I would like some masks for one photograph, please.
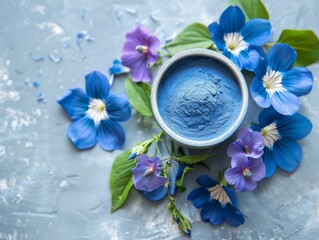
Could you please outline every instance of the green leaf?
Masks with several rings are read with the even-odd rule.
[[[125,86],[127,95],[130,103],[141,115],[146,116],[152,116],[152,111],[150,97],[151,91],[151,87],[149,84],[141,82],[140,83],[136,83],[132,81],[129,77],[126,81]]]
[[[176,38],[171,42],[166,45],[166,48],[171,55],[173,55],[184,50],[195,48],[210,48],[213,44],[213,42],[210,37],[207,26],[204,25],[200,23],[193,23],[185,28],[182,32],[178,34]]]
[[[299,30],[285,29],[281,34],[277,42],[280,43],[284,43],[288,44],[296,50],[297,54],[297,59],[295,63],[295,66],[306,66],[314,63],[318,61],[319,59],[319,40],[315,33],[313,31],[309,30]]]
[[[125,202],[128,196],[130,190],[133,185],[131,169],[136,165],[136,162],[128,160],[130,154],[128,151],[122,153],[117,156],[113,164],[110,175],[110,185],[112,197],[112,206],[111,210],[112,214],[114,212],[122,206]]]
[[[181,162],[188,164],[195,164],[197,163],[205,160],[212,156],[211,154],[204,154],[206,155],[190,156],[180,156],[174,157],[172,158],[178,161]]]
[[[180,230],[181,230],[186,234],[190,236],[191,236],[191,224],[190,222],[175,205],[175,199],[171,198],[168,208],[170,214],[172,218],[172,221],[175,221],[179,226]]]
[[[245,15],[246,19],[246,21],[250,19],[256,18],[269,19],[269,15],[267,10],[262,1],[260,0],[229,0],[229,5],[238,5],[243,11]]]

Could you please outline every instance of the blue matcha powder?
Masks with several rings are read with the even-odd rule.
[[[158,105],[159,111],[164,121],[171,130],[182,137],[192,140],[204,141],[218,137],[230,128],[238,116],[241,108],[242,102],[240,89],[233,76],[227,68],[210,58],[202,57],[191,57],[178,62],[169,69],[162,80],[158,92]]]

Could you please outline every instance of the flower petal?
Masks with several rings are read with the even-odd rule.
[[[235,191],[238,192],[242,192],[246,190],[246,179],[243,175],[242,178],[241,176],[235,184]]]
[[[236,56],[226,49],[223,51],[223,55],[224,55],[228,58],[241,70],[243,66],[243,64],[237,56]]]
[[[268,42],[270,38],[271,38],[273,34],[273,30],[271,24],[268,20],[255,18],[251,20],[246,23],[241,31],[241,35],[243,36],[245,42],[247,42],[254,45],[261,46]]]
[[[217,184],[219,184],[218,181],[217,181],[214,179],[205,174],[206,175],[201,175],[201,176],[196,179],[198,180],[196,180],[199,185],[205,188],[209,188],[215,186]]]
[[[282,117],[282,115],[276,111],[273,107],[269,107],[269,108],[262,110],[260,114],[259,115],[259,119],[260,127],[262,128],[268,125]]]
[[[273,155],[278,166],[282,169],[286,171],[291,172],[296,169],[296,168],[302,159],[303,152],[301,147],[300,144],[293,140],[281,139],[274,144],[273,153]]]
[[[96,145],[97,141],[97,134],[95,126],[93,121],[87,117],[83,117],[78,119],[71,123],[70,127],[68,128],[67,135],[68,137],[74,144],[78,149],[87,149],[92,147]]]
[[[86,84],[86,91],[88,96],[95,99],[100,99],[105,100],[107,97],[109,93],[110,87],[109,82],[106,76],[100,72],[96,71],[93,71],[85,76]]]
[[[148,64],[152,64],[156,63],[157,60],[159,56],[160,55],[156,52],[150,52],[148,55],[147,65]]]
[[[215,23],[213,23],[208,26],[209,33],[210,31],[210,36],[213,41],[219,50],[222,51],[225,49],[225,42],[223,38],[224,38],[224,33],[222,29],[219,24]]]
[[[191,200],[192,204],[197,208],[201,208],[205,206],[208,202],[210,198],[210,195],[207,189],[200,187],[201,188],[197,188],[191,191],[187,199],[190,200]]]
[[[215,225],[218,225],[222,223],[224,219],[224,212],[221,204],[216,200],[213,200],[204,206],[204,207],[201,212],[201,216],[203,220],[203,221],[208,222],[208,220],[211,224]]]
[[[276,111],[284,115],[292,115],[296,113],[299,109],[300,108],[300,104],[299,100],[297,96],[287,91],[283,91],[281,92],[276,92],[271,96],[272,100],[272,105]]]
[[[127,96],[125,94],[121,94],[115,95],[116,94],[111,94],[107,97],[106,102],[106,110],[109,117],[112,120],[120,122],[127,121],[131,116],[131,109],[128,100]]]
[[[264,163],[263,162],[261,158],[255,158],[257,159],[252,159],[252,162],[250,167],[250,171],[251,171],[253,175],[250,177],[256,181],[259,181],[265,177],[266,172],[266,168]]]
[[[159,176],[152,174],[148,176],[140,176],[137,178],[136,179],[133,173],[133,179],[134,185],[136,189],[146,191],[151,192],[158,188],[162,186],[167,182],[167,178]],[[133,172],[133,169],[132,170]]]
[[[265,179],[270,177],[275,173],[276,169],[276,160],[273,151],[266,147],[264,150],[263,161],[265,165],[266,169]]]
[[[235,167],[236,168],[228,169],[226,170],[224,174],[225,177],[227,182],[231,185],[235,185],[238,182],[241,177],[243,177],[241,170],[239,168]]]
[[[231,204],[227,204],[224,211],[225,211],[225,219],[227,223],[235,227],[237,227],[244,223],[245,221],[245,220],[242,214],[235,208]]]
[[[75,89],[69,89],[65,95],[61,98],[56,101],[63,107],[63,108],[72,120],[75,120],[85,115],[89,105],[89,99],[88,97],[82,89],[78,88],[73,88]]]
[[[309,94],[312,89],[313,83],[314,81],[312,73],[307,68],[301,67],[297,67],[284,72],[282,78],[282,85],[291,92],[295,94],[297,96],[301,96]]]
[[[244,191],[250,191],[254,190],[257,186],[257,181],[251,177],[246,177],[245,180],[245,186]]]
[[[257,104],[258,105],[263,108],[268,108],[270,105],[271,107],[271,99],[268,92],[267,93],[265,86],[264,88],[262,80],[258,77],[256,75],[252,81],[250,87],[250,91],[252,96],[254,100]]]
[[[148,43],[149,49],[153,52],[159,49],[160,47],[160,43],[159,39],[156,36],[150,35],[148,37]]]
[[[111,120],[106,119],[108,120],[102,120],[99,125],[97,129],[98,133],[98,142],[101,147],[105,150],[107,151],[111,151],[116,149],[120,149],[123,145],[125,141],[125,134],[124,130],[121,126],[121,125]]]
[[[268,55],[268,65],[272,70],[282,72],[289,70],[294,63],[296,59],[297,55],[294,49],[289,46],[290,45],[284,44],[276,44],[269,50]]]
[[[227,154],[228,156],[233,158],[239,155],[243,155],[245,154],[244,150],[245,146],[244,142],[240,139],[237,139],[237,140],[230,144],[229,145],[227,149]]]
[[[152,76],[149,68],[148,67],[148,62],[146,54],[145,56],[141,55],[142,54],[138,52],[134,54],[123,54],[121,58],[122,64],[130,68],[131,72],[132,79],[136,82],[149,82],[152,78]]]
[[[259,61],[263,61],[267,58],[265,53],[261,47],[253,45],[250,45],[248,49],[249,61],[249,66],[246,66],[245,69],[249,71],[255,71],[259,63]],[[262,78],[266,70],[265,68],[261,76],[258,75],[258,77]]]
[[[245,17],[241,9],[237,6],[229,6],[221,15],[219,23],[224,33],[231,33],[240,32],[243,27],[245,24]]]
[[[283,116],[277,120],[276,124],[279,132],[282,137],[288,139],[295,140],[299,140],[305,137],[311,132],[312,128],[312,123],[304,116],[298,113],[295,114],[291,116]]]
[[[158,201],[166,197],[167,195],[167,189],[163,186],[162,186],[158,188],[153,191],[149,192],[145,191],[142,191],[145,197],[146,198],[151,201]]]
[[[235,194],[234,191],[229,188],[230,187],[223,186],[223,188],[231,200],[233,206],[237,209],[238,207],[238,202]]]

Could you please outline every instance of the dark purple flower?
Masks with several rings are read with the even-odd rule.
[[[153,64],[157,61],[158,57],[158,53],[156,51],[160,46],[160,42],[157,37],[152,35],[144,28],[138,26],[131,31],[126,34],[126,41],[123,48],[122,53],[121,60],[122,64],[130,68],[131,72],[132,79],[136,82],[149,82],[152,78],[152,76],[149,68],[149,64]]]
[[[227,152],[228,156],[234,158],[238,156],[245,156],[254,158],[258,158],[262,156],[263,154],[263,150],[265,145],[264,142],[262,135],[258,132],[251,130],[253,129],[247,128],[241,128],[237,133],[237,140],[229,145]]]
[[[226,170],[224,175],[227,181],[231,185],[235,185],[236,192],[251,191],[257,187],[257,181],[259,181],[265,177],[266,169],[264,164],[261,158],[252,159],[242,155],[235,158],[233,158],[231,163],[232,167]]]
[[[167,182],[167,178],[160,176],[161,174],[161,167],[162,161],[159,157],[155,156],[149,158],[146,154],[143,154],[138,157],[138,161],[136,167],[131,170],[133,174],[133,182],[136,189],[150,192],[162,186]]]

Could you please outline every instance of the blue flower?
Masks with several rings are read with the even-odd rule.
[[[223,12],[220,18],[219,24],[215,22],[209,25],[208,28],[212,39],[219,50],[224,52],[222,53],[234,62],[240,69],[244,68],[248,70],[251,70],[249,59],[248,49],[250,45],[254,45],[261,46],[268,42],[268,40],[273,36],[273,30],[269,21],[264,19],[252,19],[245,24],[245,17],[241,9],[237,6],[230,6]]]
[[[263,108],[267,108],[273,106],[277,112],[286,115],[291,115],[295,113],[299,110],[300,105],[298,97],[308,94],[311,91],[313,83],[313,77],[311,72],[307,68],[301,67],[292,68],[297,56],[296,51],[286,44],[275,44],[269,51],[268,55],[264,60],[260,60],[254,71],[256,75],[250,86],[250,90],[253,98],[258,105]]]
[[[87,149],[95,146],[97,142],[104,149],[108,151],[121,148],[125,141],[125,134],[124,130],[118,122],[122,122],[128,120],[131,116],[131,110],[126,95],[122,94],[121,95],[109,94],[110,86],[107,77],[97,71],[93,71],[85,76],[86,84],[86,92],[79,88],[69,89],[65,96],[64,96],[57,101],[64,109],[69,116],[73,120],[67,132],[68,137],[78,149]]]
[[[118,75],[124,73],[128,73],[129,71],[129,69],[127,67],[123,66],[120,60],[116,59],[113,61],[113,65],[110,69],[109,67],[109,73],[112,75]]]
[[[221,186],[218,181],[212,178],[207,175],[201,175],[197,180],[197,182],[201,187],[193,190],[188,196],[188,200],[191,200],[193,204],[196,208],[202,208],[201,213],[202,221],[209,222],[214,225],[220,225],[224,220],[231,225],[236,227],[244,223],[245,220],[243,215],[238,208],[237,199],[234,192],[229,188],[225,186]]]
[[[168,188],[171,196],[172,195],[173,196],[175,194],[176,190],[176,180],[180,178],[181,178],[184,169],[186,165],[182,163],[180,163],[176,161],[172,161],[172,165],[170,168],[169,176],[168,178],[169,182],[168,183]],[[162,199],[167,196],[167,192],[168,192],[167,188],[163,186],[162,186],[150,192],[144,191],[143,192],[144,195],[148,200],[153,201],[158,201]]]
[[[288,172],[294,171],[302,159],[303,152],[301,146],[297,141],[307,136],[312,131],[312,124],[306,117],[298,113],[291,115],[282,115],[277,112],[271,107],[262,111],[259,116],[259,125],[254,125],[251,127],[253,130],[261,132],[265,143],[264,154],[262,158],[266,167],[266,177],[270,177],[275,173],[277,164],[282,169]]]
[[[162,186],[167,182],[167,178],[161,176],[162,166],[162,161],[159,157],[155,156],[149,158],[146,154],[141,154],[138,158],[137,164],[135,168],[131,169],[133,176],[133,182],[136,189],[144,191],[151,192],[158,188]]]

